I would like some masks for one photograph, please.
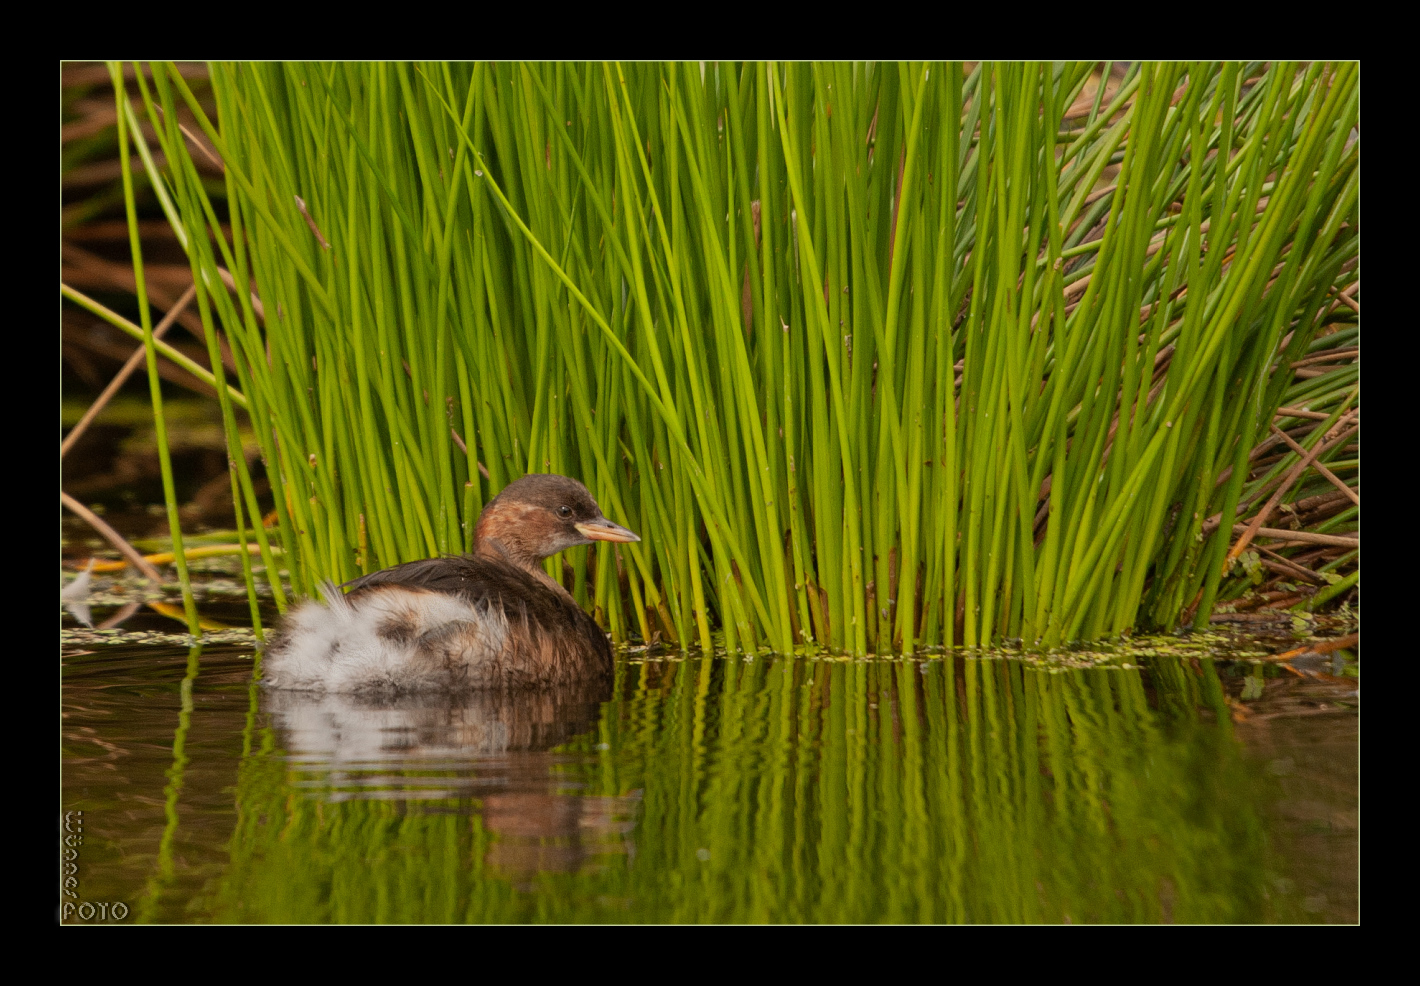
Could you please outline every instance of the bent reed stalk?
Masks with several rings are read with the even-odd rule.
[[[137,88],[168,168],[150,177],[192,260],[203,325],[229,345],[275,494],[279,531],[296,593],[411,559],[467,550],[481,505],[527,471],[580,476],[606,511],[644,537],[612,551],[568,553],[575,594],[620,641],[633,634],[679,647],[758,649],[868,653],[1021,638],[1046,644],[1207,619],[1218,596],[1250,450],[1264,437],[1291,380],[1288,368],[1325,328],[1358,252],[1358,67],[1354,64],[1133,63],[1121,76],[1092,63],[894,64],[214,64],[210,68],[219,114],[209,120],[173,64],[138,72]],[[196,137],[177,127],[179,106],[193,115],[225,166],[228,223],[222,223],[191,161]],[[232,472],[238,509],[259,517],[241,456]]]

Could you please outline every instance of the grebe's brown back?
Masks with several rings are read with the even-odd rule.
[[[277,688],[341,692],[462,690],[495,687],[540,687],[609,676],[613,659],[606,636],[563,587],[544,573],[540,561],[569,547],[594,541],[629,542],[641,540],[635,533],[606,519],[583,484],[563,476],[534,474],[511,483],[485,507],[477,522],[473,554],[415,561],[366,575],[349,583],[346,595],[330,584],[324,587],[325,605],[310,600],[289,613],[262,662],[266,684]]]

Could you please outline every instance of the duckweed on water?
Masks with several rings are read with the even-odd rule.
[[[256,636],[250,628],[234,628],[204,632],[200,641],[185,632],[133,631],[118,629],[65,629],[61,630],[60,640],[63,651],[70,654],[77,648],[92,649],[96,647],[141,646],[157,648],[189,647],[199,643],[205,646],[256,646]]]

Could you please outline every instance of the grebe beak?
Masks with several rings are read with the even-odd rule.
[[[575,524],[576,529],[584,536],[595,541],[622,542],[637,542],[641,540],[638,535],[626,528],[612,522],[602,517],[598,517],[593,520]]]

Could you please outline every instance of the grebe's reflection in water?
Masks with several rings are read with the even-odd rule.
[[[602,703],[611,697],[611,683],[602,679],[558,688],[472,691],[461,693],[327,693],[271,690],[263,692],[264,705],[283,734],[288,752],[298,760],[338,767],[356,764],[450,762],[517,752],[541,752],[564,743],[595,726]]]
[[[324,802],[397,801],[416,811],[419,803],[438,802],[423,809],[482,815],[482,827],[494,837],[483,856],[486,863],[517,877],[539,872],[579,870],[595,857],[635,852],[630,839],[640,801],[639,791],[611,797],[586,793],[587,755],[552,750],[596,728],[602,704],[612,696],[611,682],[600,680],[555,688],[385,695],[263,690],[262,700],[295,774],[293,786]]]

